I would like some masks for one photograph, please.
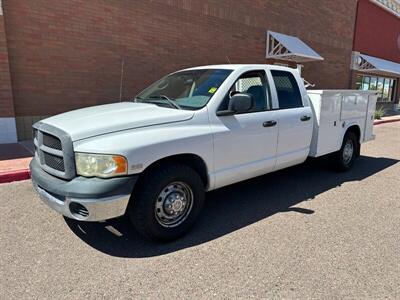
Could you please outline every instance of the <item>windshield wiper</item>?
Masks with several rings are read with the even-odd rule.
[[[153,99],[163,99],[167,101],[171,106],[177,109],[182,109],[176,102],[174,99],[167,97],[169,96],[163,95],[155,95],[151,96],[144,100]]]

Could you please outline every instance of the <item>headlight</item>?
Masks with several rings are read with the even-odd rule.
[[[79,153],[75,153],[75,159],[77,174],[82,176],[89,177],[99,177],[106,178],[124,175],[128,174],[127,173],[127,161],[125,157],[118,155],[105,155],[99,154]]]

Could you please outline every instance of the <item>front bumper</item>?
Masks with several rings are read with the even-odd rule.
[[[129,176],[106,179],[94,178],[77,177],[69,181],[63,180],[44,172],[34,158],[30,164],[31,175],[33,186],[41,198],[47,205],[68,218],[87,221],[99,221],[117,217],[125,213],[133,188],[137,180],[138,176]]]

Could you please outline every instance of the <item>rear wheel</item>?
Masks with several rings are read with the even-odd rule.
[[[342,145],[340,150],[336,152],[333,156],[335,168],[341,171],[345,171],[349,170],[352,166],[359,152],[359,148],[360,146],[356,136],[354,132],[350,131],[345,134]]]
[[[128,208],[128,213],[131,221],[138,232],[150,240],[165,241],[173,240],[185,234],[192,227],[200,212],[204,202],[204,185],[199,175],[191,168],[185,165],[171,164],[153,170],[144,175],[138,186],[138,190],[134,192],[131,202]]]

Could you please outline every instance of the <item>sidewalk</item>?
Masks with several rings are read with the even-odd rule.
[[[29,169],[29,164],[34,154],[34,149],[32,141],[24,141],[24,142],[9,144],[4,144],[0,145],[0,183],[3,183],[28,179],[30,178]]]
[[[400,121],[400,114],[399,114],[397,115],[396,115],[384,117],[383,118],[379,120],[375,120],[374,123],[374,125],[377,125],[387,123],[395,122]]]
[[[11,144],[4,144],[0,145],[0,184],[10,182],[16,181],[25,180],[30,178],[29,168],[29,164],[34,154],[34,147],[32,141],[24,141],[19,143]],[[374,125],[400,121],[400,115],[384,117],[380,120],[375,120]]]

